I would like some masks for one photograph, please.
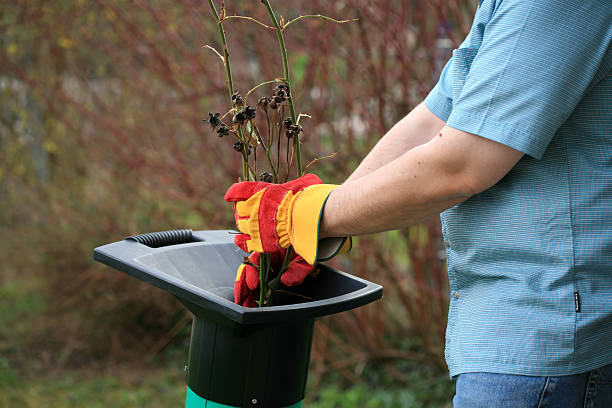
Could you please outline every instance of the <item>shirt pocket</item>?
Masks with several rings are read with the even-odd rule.
[[[467,76],[470,70],[473,61],[478,52],[478,48],[460,48],[453,51],[453,64],[451,68],[452,96],[453,104],[456,102],[463,88]]]

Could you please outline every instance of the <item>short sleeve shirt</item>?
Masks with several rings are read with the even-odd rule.
[[[424,101],[429,109],[449,126],[504,144],[525,154],[513,169],[497,184],[441,214],[446,250],[450,288],[450,301],[445,353],[451,375],[477,371],[546,376],[580,373],[612,362],[612,3],[608,0],[481,0],[469,35],[446,65],[437,84]]]

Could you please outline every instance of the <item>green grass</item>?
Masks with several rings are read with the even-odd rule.
[[[305,408],[340,408],[349,407],[372,408],[422,408],[427,407],[434,408],[443,408],[450,407],[450,399],[442,402],[430,403],[425,403],[422,395],[417,394],[413,391],[406,389],[389,390],[383,389],[371,389],[365,386],[354,386],[346,390],[341,390],[335,386],[331,386],[321,390],[318,400],[316,402],[305,404]]]
[[[377,408],[445,408],[449,407],[455,389],[454,382],[450,381],[446,374],[432,374],[430,370],[419,370],[414,368],[406,375],[406,384],[401,385],[394,381],[387,379],[377,380],[369,379],[363,383],[344,388],[340,387],[336,381],[322,382],[320,389],[307,389],[307,396],[313,399],[304,407],[309,408],[342,408],[346,407]]]
[[[104,408],[108,407],[119,408],[130,408],[141,407],[154,408],[179,407],[184,404],[185,394],[185,384],[182,376],[174,372],[163,373],[159,372],[153,373],[143,373],[126,378],[125,375],[117,376],[105,374],[83,379],[82,375],[92,375],[75,372],[50,375],[43,378],[23,380],[13,377],[13,385],[0,385],[0,406],[8,408],[37,408],[41,407],[56,408]]]
[[[171,368],[158,368],[148,371],[141,368],[136,372],[130,367],[113,368],[111,373],[96,373],[92,371],[64,371],[60,373],[46,375],[42,378],[22,378],[0,358],[0,408],[37,408],[41,407],[56,408],[157,408],[180,407],[184,406],[186,385],[182,371],[178,368],[178,364],[171,364]],[[373,389],[364,385],[358,385],[343,389],[334,384],[325,385],[316,390],[309,387],[304,408],[340,408],[349,407],[372,408],[401,408],[422,407],[441,408],[450,406],[449,382],[441,379],[423,379],[414,381],[410,386],[389,389],[377,388]]]

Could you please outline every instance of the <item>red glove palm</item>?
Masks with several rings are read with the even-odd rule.
[[[245,263],[241,264],[238,270],[236,280],[234,286],[234,297],[235,303],[248,307],[257,307],[257,301],[259,297],[260,274],[258,269],[260,260],[260,253],[254,252],[249,256],[249,260],[252,265]],[[283,274],[280,279],[283,284],[287,286],[292,286],[300,284],[312,271],[315,267],[305,262],[302,257],[294,253],[291,258],[288,268]],[[285,258],[285,250],[281,252],[271,254],[271,266],[273,271],[279,271]]]

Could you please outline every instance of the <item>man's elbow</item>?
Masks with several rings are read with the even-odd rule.
[[[463,172],[456,172],[453,176],[449,178],[448,185],[448,190],[451,197],[462,201],[467,199],[474,195],[479,193],[487,188],[482,186],[482,183],[474,179],[470,174]]]
[[[457,185],[457,194],[467,199],[472,196],[480,193],[488,189],[498,183],[504,176],[508,172],[504,168],[501,172],[499,168],[489,168],[485,166],[480,168],[471,168],[465,169],[459,173]]]

